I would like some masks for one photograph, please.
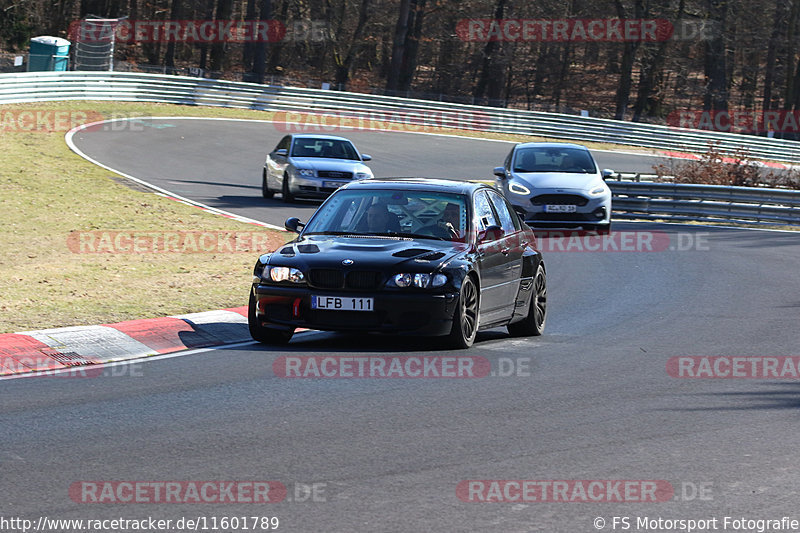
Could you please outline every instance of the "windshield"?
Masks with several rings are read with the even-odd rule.
[[[410,237],[465,242],[468,225],[467,201],[465,195],[422,191],[384,190],[359,190],[341,190],[330,197],[318,210],[304,229],[303,235],[321,234]]]
[[[517,150],[514,157],[513,172],[553,172],[576,173],[596,173],[597,169],[592,157],[587,150],[576,148],[562,148],[530,147]]]
[[[354,146],[348,141],[335,139],[313,138],[297,138],[293,145],[291,155],[293,157],[310,157],[340,159],[351,160],[361,160]]]

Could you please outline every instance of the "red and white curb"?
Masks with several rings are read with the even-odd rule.
[[[670,158],[694,160],[701,160],[703,156],[693,153],[689,153],[670,151],[660,151],[661,154]],[[778,162],[764,161],[751,161],[750,164],[757,166],[787,170],[795,168],[794,166]],[[722,162],[730,164],[736,164],[739,162],[737,159],[729,157],[721,157]]]
[[[251,340],[247,324],[247,306],[221,310],[159,318],[134,320],[112,324],[58,328],[7,334],[0,334],[0,376],[50,371],[86,365],[107,363],[171,353],[190,349],[224,345]]]

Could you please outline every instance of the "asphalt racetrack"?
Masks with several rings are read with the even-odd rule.
[[[3,514],[31,519],[197,518],[278,517],[281,531],[510,531],[581,532],[622,530],[643,531],[636,520],[717,520],[715,531],[754,531],[723,520],[799,518],[797,490],[800,386],[784,365],[800,354],[800,278],[797,274],[800,234],[676,225],[614,223],[619,245],[591,251],[579,243],[541,242],[548,271],[548,323],[543,337],[513,340],[501,329],[482,333],[469,352],[441,351],[426,340],[309,332],[280,349],[247,344],[119,367],[116,374],[91,379],[31,378],[4,381],[0,386],[0,486]],[[260,197],[262,159],[284,134],[267,122],[153,120],[136,131],[87,131],[74,136],[78,147],[95,160],[196,201],[279,226],[289,214],[307,218],[315,206],[311,202],[290,206]],[[489,179],[512,145],[506,143],[394,133],[364,132],[348,134],[362,151],[373,155],[375,174]],[[488,361],[492,374],[470,378],[285,378],[273,372],[273,363],[299,356],[396,358],[459,355]],[[119,492],[104,503],[92,503],[92,486],[167,482],[274,481],[287,488],[285,497],[271,503],[124,501]],[[649,172],[653,157],[597,153],[601,166],[617,170]],[[703,356],[717,378],[693,378],[688,366]],[[778,373],[760,373],[762,356],[779,362]],[[650,236],[632,250],[622,244],[627,237]],[[249,271],[242,276],[242,305],[246,302]],[[524,498],[519,487],[533,487]]]

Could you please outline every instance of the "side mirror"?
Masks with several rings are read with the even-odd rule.
[[[299,233],[301,227],[302,229],[305,225],[304,223],[300,222],[299,218],[295,217],[290,217],[286,219],[284,225],[285,229],[292,232]]]
[[[279,150],[275,150],[274,154],[278,156],[287,156],[288,154],[288,150],[286,149],[277,149]]]
[[[501,239],[504,235],[502,228],[498,226],[490,226],[478,233],[478,244],[494,241]]]
[[[500,178],[504,178],[506,177],[505,168],[503,167],[495,167],[493,171],[494,175]]]
[[[615,173],[613,170],[609,169],[604,169],[601,171],[602,179],[606,180],[612,177]]]
[[[372,156],[368,154],[361,154],[362,160],[363,161],[370,161],[372,160]]]

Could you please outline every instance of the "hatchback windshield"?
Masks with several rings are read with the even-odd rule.
[[[513,172],[553,172],[576,173],[596,173],[596,166],[589,152],[585,150],[573,148],[558,148],[537,147],[533,148],[522,148],[517,151],[514,158]]]
[[[317,138],[297,138],[292,148],[292,157],[310,157],[340,159],[353,160],[360,160],[357,151],[351,143],[345,140]]]
[[[342,190],[336,193],[320,207],[306,227],[303,234],[390,236],[425,238],[462,242],[466,241],[468,222],[467,201],[464,195],[438,192],[391,190]]]

